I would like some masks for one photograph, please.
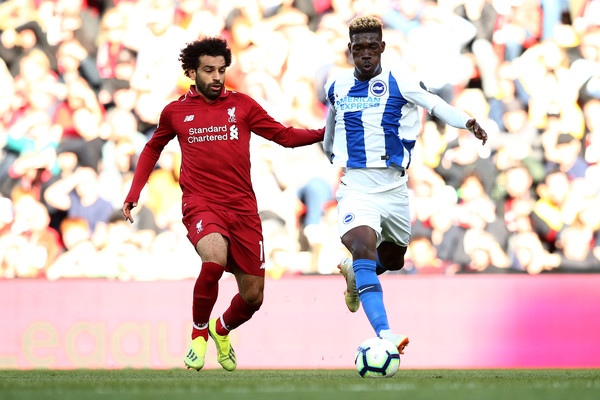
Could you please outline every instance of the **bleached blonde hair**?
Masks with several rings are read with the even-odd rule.
[[[383,24],[379,18],[372,16],[361,16],[353,19],[349,24],[349,36],[351,40],[353,35],[361,33],[377,33],[382,38],[382,28]]]

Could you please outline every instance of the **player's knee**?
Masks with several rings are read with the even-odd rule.
[[[243,293],[240,293],[244,301],[250,306],[256,310],[260,308],[263,302],[263,291],[258,288],[252,288],[254,289],[247,290]]]
[[[342,242],[350,252],[355,260],[358,259],[373,259],[375,256],[375,250],[366,245],[364,242],[357,240],[348,240]]]

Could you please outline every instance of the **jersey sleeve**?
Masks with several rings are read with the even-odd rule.
[[[170,122],[170,116],[168,105],[162,112],[160,117],[158,126],[152,137],[145,146],[140,155],[133,178],[130,190],[124,202],[134,203],[138,201],[140,194],[156,164],[157,161],[163,149],[168,142],[176,136]]]
[[[419,106],[426,110],[427,112],[431,113],[434,107],[441,102],[445,102],[442,98],[435,94],[429,91],[422,81],[412,80],[405,80],[400,82],[399,81],[400,90],[404,98],[410,102]]]
[[[441,102],[436,105],[432,111],[431,114],[436,117],[439,118],[446,123],[456,128],[463,129],[467,129],[466,124],[470,117],[467,113],[445,102]]]
[[[295,147],[307,145],[318,142],[323,140],[325,128],[315,129],[303,129],[291,127],[287,127],[275,120],[255,101],[249,97],[246,97],[251,107],[249,123],[250,130],[256,134],[264,138],[275,142],[285,147]]]

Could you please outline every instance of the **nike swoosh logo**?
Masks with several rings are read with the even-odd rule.
[[[358,290],[359,295],[360,294],[366,290],[376,287],[374,285],[370,285],[372,286],[363,287]]]

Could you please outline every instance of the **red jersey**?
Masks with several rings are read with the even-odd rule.
[[[209,103],[191,86],[188,92],[177,100],[168,104],[162,111],[157,129],[141,153],[130,191],[125,202],[137,202],[141,191],[154,167],[165,145],[176,136],[179,142],[182,155],[182,162],[180,174],[180,183],[183,193],[183,203],[190,202],[196,206],[236,212],[242,214],[254,214],[258,211],[250,175],[250,136],[252,132],[286,147],[293,147],[311,144],[323,140],[324,128],[314,130],[286,127],[272,118],[258,103],[248,96],[239,92],[223,90],[219,98]]]

